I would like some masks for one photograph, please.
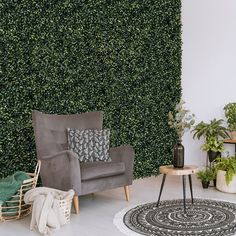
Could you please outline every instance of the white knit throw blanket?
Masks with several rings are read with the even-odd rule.
[[[24,197],[25,203],[33,203],[32,214],[31,222],[30,227],[31,230],[35,229],[39,231],[42,235],[51,235],[51,229],[58,229],[67,222],[64,214],[60,211],[59,200],[72,198],[74,194],[74,190],[70,190],[67,192],[45,187],[40,187],[27,191]]]

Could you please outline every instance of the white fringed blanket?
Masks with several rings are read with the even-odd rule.
[[[39,231],[42,235],[51,235],[51,229],[58,229],[66,223],[65,215],[60,210],[59,201],[63,199],[72,198],[74,194],[74,190],[70,190],[67,192],[45,187],[40,187],[31,190],[26,193],[24,197],[24,201],[29,204],[33,203],[32,214],[31,222],[30,227],[31,230],[35,229]]]

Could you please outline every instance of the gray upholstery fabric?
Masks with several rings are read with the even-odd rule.
[[[112,162],[102,162],[80,163],[77,154],[67,149],[67,132],[66,130],[68,127],[76,129],[94,129],[101,130],[103,121],[102,112],[91,112],[73,115],[54,115],[44,114],[38,111],[32,111],[33,123],[38,159],[40,159],[42,164],[40,173],[42,180],[44,186],[59,189],[66,191],[72,188],[78,196],[118,187],[132,184],[133,174],[134,151],[132,147],[128,145],[115,148],[110,148],[109,153]],[[95,170],[97,164],[97,169]]]
[[[82,181],[86,180],[90,180],[94,179],[101,178],[118,175],[126,173],[125,172],[125,166],[124,162],[112,163],[107,163],[105,164],[101,162],[97,162],[93,163],[82,163],[81,166],[81,177]]]
[[[109,161],[111,160],[109,156],[109,141],[110,131],[109,129],[97,130],[96,129],[92,130],[91,129],[81,130],[69,128],[67,128],[68,138],[68,149],[76,153],[78,156],[80,162],[88,162],[105,161]]]

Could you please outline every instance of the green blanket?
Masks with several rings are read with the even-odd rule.
[[[28,179],[31,177],[26,173],[21,171],[17,171],[12,175],[0,180],[0,205],[4,205],[4,202],[11,199],[11,196],[16,194],[17,192],[20,188],[24,180]]]

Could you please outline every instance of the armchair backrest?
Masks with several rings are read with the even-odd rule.
[[[36,146],[38,159],[42,159],[46,156],[54,154],[61,151],[67,150],[67,128],[86,129],[96,129],[101,130],[103,125],[103,113],[100,111],[90,112],[78,114],[70,115],[45,114],[36,110],[33,110],[32,115]]]

